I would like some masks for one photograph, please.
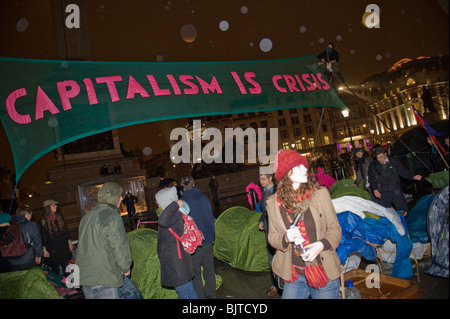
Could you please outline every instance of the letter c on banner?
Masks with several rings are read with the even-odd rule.
[[[30,115],[22,115],[18,113],[15,107],[15,103],[18,98],[27,95],[25,88],[21,88],[14,91],[10,94],[9,95],[6,101],[6,106],[8,114],[12,120],[19,124],[27,124],[31,122],[31,118]]]

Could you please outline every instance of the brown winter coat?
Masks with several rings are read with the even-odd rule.
[[[312,195],[310,209],[314,219],[317,235],[317,240],[327,239],[331,246],[331,249],[325,250],[320,253],[319,257],[327,275],[330,280],[337,279],[341,274],[340,260],[336,252],[336,250],[339,245],[342,235],[341,228],[337,218],[336,213],[327,188],[321,187]],[[291,279],[292,269],[292,255],[293,243],[290,243],[287,247],[283,246],[283,239],[287,230],[277,204],[277,194],[273,194],[267,201],[267,208],[269,223],[269,243],[277,250],[272,262],[272,269],[275,274],[287,281]]]

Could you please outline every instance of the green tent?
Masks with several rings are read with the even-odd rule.
[[[160,262],[157,253],[157,231],[146,228],[143,228],[127,233],[133,257],[133,264],[130,277],[133,282],[140,291],[144,299],[177,299],[178,297],[175,289],[162,287],[160,281]],[[216,288],[219,288],[222,282],[222,277],[216,274]]]
[[[160,263],[157,254],[157,231],[150,229],[143,228],[127,233],[133,257],[133,264],[130,277],[133,282],[140,291],[144,299],[177,299],[178,297],[175,289],[165,288],[160,285]]]
[[[214,253],[215,257],[227,263],[232,267],[248,271],[264,271],[269,270],[269,261],[265,236],[265,232],[259,230],[258,226],[261,213],[256,212],[240,206],[228,208],[217,219],[215,224],[216,236],[214,247]]]
[[[0,299],[64,299],[51,284],[50,284],[46,275],[42,269],[38,267],[34,267],[29,270],[10,272],[0,274]]]
[[[364,189],[361,182],[356,188],[354,185],[354,180],[352,179],[344,179],[338,181],[331,186],[329,190],[330,191],[330,195],[332,199],[337,198],[343,196],[356,196],[369,200],[371,199],[369,192]]]

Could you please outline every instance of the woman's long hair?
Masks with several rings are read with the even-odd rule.
[[[51,209],[51,205],[50,205],[44,208],[44,215],[42,221],[43,226],[45,231],[49,234],[50,238],[51,238],[63,232],[67,231],[67,228],[65,223],[64,220],[61,215],[55,213],[55,217],[53,221],[53,215]]]
[[[291,210],[295,213],[299,213],[303,211],[301,211],[298,199],[303,197],[308,191],[311,195],[319,186],[313,174],[308,170],[307,177],[307,182],[300,184],[296,191],[293,187],[293,183],[290,177],[292,174],[292,169],[287,173],[278,181],[277,190],[279,196],[283,204],[287,209]]]

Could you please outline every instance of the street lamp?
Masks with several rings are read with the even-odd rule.
[[[350,138],[350,143],[352,147],[353,149],[354,147],[354,146],[352,138],[352,134],[351,129],[348,122],[349,112],[349,110],[347,109],[345,109],[341,111],[344,118],[346,122],[348,133],[348,134]]]

